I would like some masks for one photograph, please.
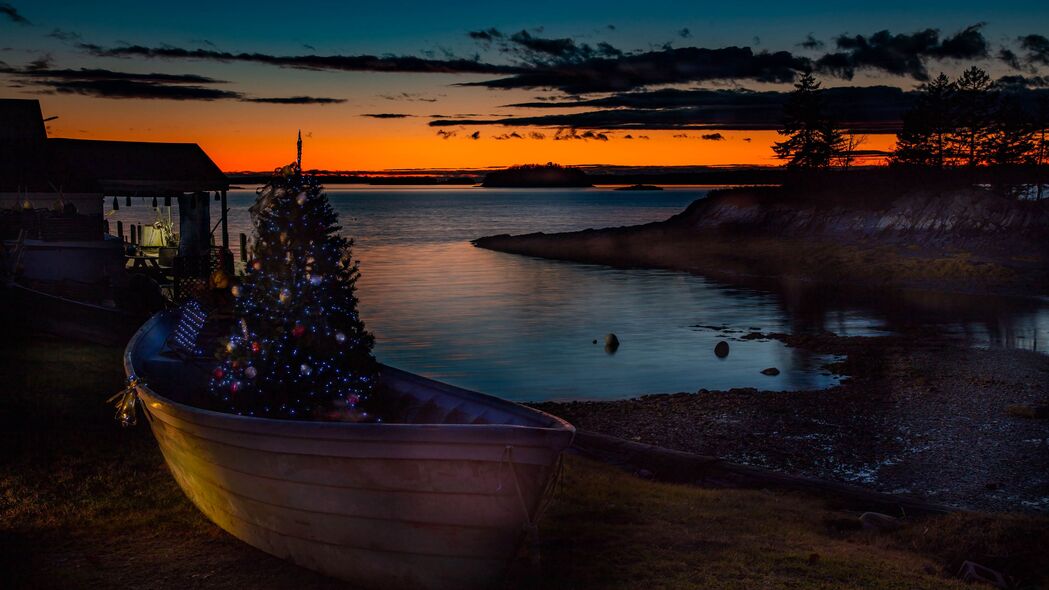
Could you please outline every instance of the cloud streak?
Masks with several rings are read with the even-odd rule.
[[[8,21],[23,25],[29,25],[32,23],[22,15],[19,12],[15,7],[8,3],[4,2],[0,2],[0,15],[3,15]]]
[[[437,119],[430,122],[430,126],[488,125],[591,129],[778,129],[782,118],[782,107],[790,94],[785,91],[715,90],[660,89],[646,92],[624,92],[605,97],[554,102],[540,101],[507,105],[516,108],[529,108],[543,111],[586,108],[590,111],[495,118],[465,118]],[[899,88],[885,86],[828,88],[824,92],[824,100],[831,114],[847,127],[869,133],[890,132],[899,128],[902,115],[911,107],[913,95]]]
[[[299,55],[283,56],[260,53],[236,53],[219,51],[211,49],[187,49],[175,47],[147,47],[139,45],[130,45],[108,48],[93,44],[81,43],[80,48],[97,57],[138,58],[256,63],[282,67],[311,70],[431,73],[455,73],[500,74],[518,72],[518,67],[490,64],[467,59],[430,59],[408,56],[338,55]]]
[[[281,97],[255,97],[236,91],[212,86],[226,84],[226,81],[193,74],[133,73],[97,68],[65,69],[50,68],[50,59],[42,58],[21,69],[0,63],[0,74],[10,77],[15,85],[35,87],[51,93],[70,94],[113,99],[145,99],[191,101],[235,100],[248,103],[296,105],[326,105],[343,103],[346,99],[305,96]]]

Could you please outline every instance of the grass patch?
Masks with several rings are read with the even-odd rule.
[[[0,571],[5,572],[5,587],[64,588],[72,587],[227,588],[258,587],[298,589],[334,588],[346,586],[264,554],[236,540],[209,523],[181,494],[165,467],[146,425],[120,430],[104,400],[122,386],[121,350],[41,338],[5,344],[0,378],[0,510]],[[527,588],[849,588],[962,588],[963,584],[945,575],[965,558],[1003,569],[1031,583],[1046,583],[1049,521],[1043,518],[1002,515],[957,515],[918,522],[894,533],[844,532],[828,523],[856,517],[826,509],[819,499],[752,491],[714,490],[649,482],[604,465],[569,456],[563,486],[541,525],[543,560],[538,578],[512,580],[511,586]]]

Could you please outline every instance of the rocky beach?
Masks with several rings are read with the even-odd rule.
[[[828,333],[806,336],[752,333],[740,336],[724,335],[728,342],[742,338],[778,338],[791,346],[845,357],[828,368],[846,376],[841,385],[830,389],[780,392],[740,389],[653,394],[622,401],[590,401],[536,404],[539,409],[564,417],[580,428],[657,446],[711,456],[776,471],[848,483],[883,492],[901,494],[959,508],[998,511],[1049,511],[1049,357],[1035,352],[999,349],[983,350],[935,334],[917,333],[872,337],[839,337]]]

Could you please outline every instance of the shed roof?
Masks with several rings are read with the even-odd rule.
[[[47,138],[38,100],[0,99],[0,192],[23,190],[34,192],[60,190],[68,192],[103,192],[107,194],[142,194],[226,190],[230,186],[227,177],[197,144],[112,141]]]
[[[61,182],[76,185],[91,184],[107,194],[225,190],[230,186],[227,177],[196,143],[164,143],[63,139],[49,139],[47,143],[52,175]]]

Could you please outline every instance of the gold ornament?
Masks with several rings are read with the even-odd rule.
[[[216,289],[225,289],[230,287],[230,278],[228,274],[221,270],[214,271],[210,278],[211,286]]]

